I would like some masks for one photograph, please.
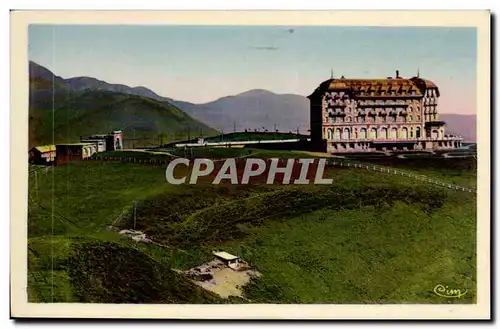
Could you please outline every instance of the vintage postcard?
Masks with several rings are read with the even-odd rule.
[[[394,11],[143,12],[15,11],[11,13],[12,116],[11,317],[218,319],[490,319],[490,17],[489,11]]]

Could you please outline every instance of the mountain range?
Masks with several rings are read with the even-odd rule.
[[[30,61],[29,66],[30,96],[29,107],[29,148],[35,145],[65,142],[78,142],[81,136],[106,133],[119,128],[124,131],[126,147],[134,145],[141,146],[157,145],[167,141],[182,139],[200,134],[213,135],[218,132],[193,118],[174,105],[157,97],[152,97],[152,92],[145,88],[131,88],[127,86],[110,84],[93,78],[83,77],[65,79],[55,75],[50,70]],[[134,135],[136,140],[131,141]]]
[[[277,130],[285,132],[291,131],[306,134],[309,127],[309,100],[304,96],[292,94],[277,94],[266,90],[256,89],[230,96],[223,97],[208,103],[196,104],[161,96],[146,87],[132,87],[120,84],[111,84],[92,77],[76,77],[65,79],[54,74],[44,67],[33,62],[29,62],[30,82],[30,141],[37,142],[37,137],[41,136],[47,140],[47,114],[53,106],[58,114],[54,127],[59,139],[64,140],[91,131],[121,128],[130,133],[134,130],[142,136],[157,136],[162,133],[166,139],[173,139],[200,134],[208,135],[217,134],[216,130],[224,132],[248,130]],[[441,114],[441,119],[447,123],[447,131],[456,133],[464,137],[465,141],[476,142],[476,115]],[[46,113],[44,117],[40,112]]]

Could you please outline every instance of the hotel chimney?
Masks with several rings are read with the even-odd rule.
[[[399,70],[396,70],[396,78],[400,78],[399,74]]]

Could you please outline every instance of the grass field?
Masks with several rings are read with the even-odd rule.
[[[38,302],[214,303],[244,301],[240,299],[223,300],[195,286],[171,269],[186,269],[210,260],[212,248],[220,248],[239,255],[256,267],[264,276],[246,287],[245,295],[252,303],[470,303],[475,301],[476,263],[476,207],[475,194],[447,190],[403,177],[351,168],[330,168],[326,175],[333,178],[333,185],[274,186],[260,185],[239,186],[223,185],[172,186],[166,183],[164,168],[131,163],[87,161],[67,165],[30,175],[28,232],[29,236],[29,300]],[[137,226],[166,247],[137,243],[109,231],[109,227],[132,228],[134,212]],[[446,299],[433,294],[433,288],[439,284],[469,291],[462,299]],[[452,168],[445,173],[458,175],[463,183],[475,184],[475,170]],[[446,176],[439,167],[428,167],[425,173],[439,179]],[[266,156],[291,157],[299,154],[283,151],[264,151]],[[418,166],[408,164],[405,169],[419,171]]]
[[[349,160],[359,161],[365,163],[369,163],[384,166],[397,168],[401,170],[405,170],[417,174],[421,174],[441,180],[445,182],[465,187],[477,188],[476,180],[477,164],[473,157],[462,158],[446,158],[438,156],[421,156],[415,157],[400,158],[393,156],[367,156],[360,158],[350,158]]]
[[[251,261],[265,276],[247,288],[247,296],[255,302],[292,303],[442,303],[447,301],[431,292],[437,284],[468,290],[469,294],[459,302],[475,302],[475,242],[474,225],[469,219],[474,217],[474,207],[457,209],[452,206],[446,206],[431,214],[401,202],[397,202],[392,205],[379,208],[371,207],[343,211],[321,210],[280,222],[267,223],[262,227],[253,229],[250,236],[242,242],[229,243],[223,247],[232,251]]]

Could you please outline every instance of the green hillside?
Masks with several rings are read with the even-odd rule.
[[[326,175],[333,178],[332,185],[176,185],[169,185],[165,180],[165,168],[131,163],[88,161],[58,167],[30,175],[28,228],[29,240],[29,297],[31,301],[106,302],[180,302],[213,303],[221,300],[202,291],[168,269],[186,269],[212,259],[211,250],[219,248],[241,256],[262,272],[262,277],[246,287],[245,298],[257,303],[473,303],[476,299],[476,194],[450,190],[403,177],[356,168],[336,167],[327,169]],[[131,242],[108,229],[132,229],[135,212],[136,228],[148,233],[162,246]],[[462,299],[446,299],[433,294],[433,288],[439,284],[469,291]],[[127,271],[113,261],[142,264]],[[442,172],[429,167],[427,174],[439,179],[444,177]],[[463,179],[476,180],[472,169]],[[52,251],[54,255],[55,272],[50,271]],[[149,277],[147,281],[141,272],[142,268]],[[243,302],[236,299],[224,302]],[[419,172],[407,166],[408,171]]]
[[[80,136],[103,133],[122,128],[124,132],[125,147],[131,147],[135,129],[136,146],[150,146],[171,141],[201,134],[207,135],[214,135],[216,131],[195,120],[176,107],[166,102],[162,102],[139,96],[107,91],[94,91],[90,90],[79,92],[69,90],[62,84],[55,85],[53,94],[53,82],[40,78],[31,80],[30,103],[30,145],[51,143],[54,136],[54,142],[67,142],[79,140]]]
[[[52,143],[52,114],[55,109],[63,104],[69,99],[75,96],[65,85],[58,81],[39,77],[30,77],[29,84],[30,93],[29,96],[29,146]]]
[[[57,236],[53,238],[35,238],[29,240],[29,299],[33,302],[133,303],[220,303],[222,299],[194,285],[181,275],[173,271],[169,267],[136,248],[132,242],[124,240],[108,241],[104,238],[80,237],[67,237]]]

